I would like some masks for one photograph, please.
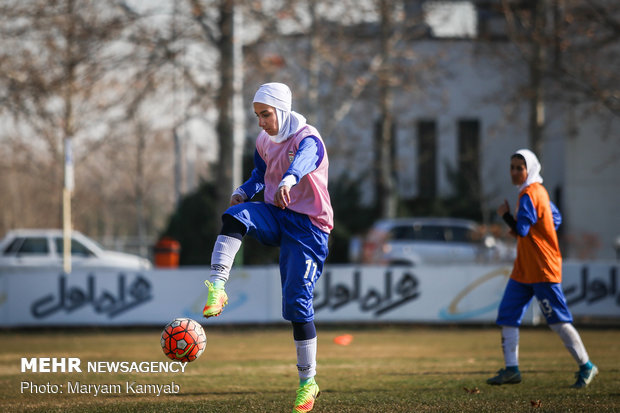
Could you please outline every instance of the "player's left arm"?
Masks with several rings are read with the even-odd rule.
[[[304,176],[318,168],[324,157],[325,152],[323,144],[317,137],[311,135],[303,139],[300,143],[298,149],[292,162],[282,178],[285,179],[289,176],[294,176],[296,185]]]
[[[519,202],[519,207],[516,220],[516,231],[519,236],[523,237],[527,236],[532,225],[535,225],[538,219],[536,209],[533,204],[528,194],[521,195]]]
[[[275,197],[275,205],[281,208],[286,208],[290,202],[290,189],[300,181],[304,176],[318,168],[324,157],[325,151],[323,144],[317,137],[312,135],[303,139],[300,143],[294,158],[282,179]]]
[[[556,230],[556,232],[562,222],[562,217],[561,213],[557,207],[554,203],[550,201],[550,204],[553,218],[554,226]]]

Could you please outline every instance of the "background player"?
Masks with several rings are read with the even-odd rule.
[[[525,312],[533,296],[535,295],[548,324],[561,338],[564,344],[580,367],[576,374],[577,380],[572,387],[585,388],[599,371],[591,362],[577,330],[571,324],[573,320],[561,288],[562,262],[556,231],[561,222],[560,212],[550,200],[540,175],[541,166],[535,154],[527,149],[521,149],[511,156],[510,171],[512,183],[518,187],[520,192],[516,220],[511,214],[507,200],[497,208],[497,212],[511,228],[511,233],[517,237],[517,255],[511,275],[498,310],[497,324],[502,326],[502,345],[506,368],[499,370],[497,375],[487,380],[487,383],[496,385],[521,383],[521,376],[518,366],[519,327]]]
[[[205,282],[209,289],[208,299],[203,311],[205,317],[218,316],[228,301],[224,286],[243,237],[248,234],[264,244],[280,247],[280,271],[282,287],[282,312],[284,319],[292,322],[300,382],[293,412],[306,412],[312,410],[319,388],[314,378],[316,370],[317,335],[314,323],[313,294],[315,283],[321,274],[328,251],[328,235],[333,227],[333,212],[327,187],[329,162],[324,144],[318,131],[307,123],[303,116],[291,110],[292,97],[290,89],[282,83],[267,83],[260,87],[254,97],[253,106],[259,125],[263,130],[257,137],[254,159],[255,167],[249,179],[232,193],[231,204],[222,217],[223,225],[212,252],[210,281]],[[245,202],[263,189],[265,202]]]

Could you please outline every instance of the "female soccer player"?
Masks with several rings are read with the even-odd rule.
[[[297,351],[297,365],[300,381],[293,412],[307,412],[312,410],[315,398],[319,396],[319,388],[315,381],[316,367],[317,337],[314,321],[313,288],[322,271],[328,252],[328,236],[333,226],[333,212],[327,187],[329,163],[324,143],[318,131],[307,123],[303,116],[291,110],[292,98],[290,89],[282,83],[266,83],[259,88],[253,99],[253,107],[262,131],[257,137],[254,157],[255,167],[249,179],[232,193],[230,206],[222,216],[223,225],[212,252],[210,281],[204,281],[210,291],[203,312],[204,317],[219,316],[228,299],[224,288],[235,256],[241,245],[242,239],[247,233],[264,244],[280,247],[280,270],[282,286],[282,312],[284,319],[292,321],[294,341]],[[265,202],[245,202],[263,189]]]
[[[498,311],[497,324],[502,326],[502,346],[506,368],[499,370],[496,376],[488,379],[486,383],[496,385],[521,383],[521,377],[518,364],[519,327],[524,314],[533,296],[535,296],[550,328],[558,334],[566,347],[579,366],[579,370],[576,374],[577,380],[572,387],[585,388],[599,371],[589,359],[587,352],[577,331],[572,324],[572,316],[569,310],[561,287],[562,261],[556,231],[562,220],[559,210],[550,200],[540,175],[541,166],[535,154],[527,149],[521,149],[512,155],[510,162],[510,172],[512,183],[520,189],[516,221],[512,215],[507,200],[497,208],[497,212],[511,228],[511,232],[517,239],[517,256]]]

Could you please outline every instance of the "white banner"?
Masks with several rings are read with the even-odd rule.
[[[385,267],[330,267],[322,276],[315,291],[315,308],[318,320],[333,321],[426,321],[432,322],[453,321],[494,321],[497,307],[510,272],[509,267],[471,265],[467,266]]]
[[[563,288],[568,305],[574,316],[593,317],[608,317],[620,319],[620,280],[619,273],[620,263],[588,262],[575,262],[563,265]]]
[[[164,325],[176,317],[188,317],[200,320],[207,293],[204,283],[208,268],[190,268],[176,270],[122,271],[107,270],[77,271],[68,276],[59,271],[1,271],[0,276],[0,318],[3,326]],[[506,266],[480,265],[406,267],[381,267],[333,265],[327,267],[316,285],[314,302],[317,322],[368,322],[493,323],[511,268]],[[209,319],[208,324],[261,323],[282,322],[280,277],[278,266],[238,268],[234,270],[227,285],[229,303],[222,316]],[[576,262],[564,264],[563,286],[569,307],[575,317],[600,317],[620,319],[620,294],[617,263]],[[530,308],[524,323],[536,322],[536,311]]]
[[[0,305],[0,315],[6,326],[68,325],[163,325],[177,317],[188,317],[200,320],[207,295],[207,289],[204,284],[207,268],[202,269],[131,271],[95,270],[91,271],[76,271],[67,276],[59,272],[27,272],[5,273],[0,276],[3,301]],[[229,304],[226,308],[226,318],[214,317],[210,323],[274,322],[279,316],[279,288],[274,295],[272,289],[276,267],[270,268],[254,268],[249,272],[242,269],[235,272],[227,285]],[[278,311],[275,315],[272,307],[277,307]],[[270,303],[276,299],[275,306]]]

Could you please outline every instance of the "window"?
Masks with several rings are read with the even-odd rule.
[[[446,236],[446,240],[449,242],[468,243],[473,242],[473,231],[468,228],[464,227],[456,226],[450,226],[452,227],[447,227],[445,232]]]
[[[461,226],[428,225],[415,224],[411,225],[400,225],[391,229],[389,238],[392,240],[423,241],[436,241],[443,242],[466,243],[474,242],[473,231],[469,228]]]
[[[424,241],[445,241],[444,233],[444,229],[442,226],[434,225],[416,225],[414,227],[416,235],[416,239]]]
[[[413,225],[405,225],[394,227],[390,233],[390,238],[393,240],[404,240],[427,241],[444,241],[444,229],[442,226],[432,225],[423,225],[415,224]]]
[[[92,256],[95,254],[91,250],[78,241],[72,238],[71,243],[71,253],[72,255],[88,257],[88,256]],[[55,240],[56,249],[61,256],[64,251],[63,239],[59,237],[56,237]]]
[[[431,29],[433,36],[439,38],[475,38],[477,30],[477,16],[475,6],[469,1],[428,1],[423,3],[424,17],[425,22]]]
[[[25,238],[18,251],[17,250],[18,254],[30,254],[47,255],[49,251],[48,245],[47,238],[41,237],[36,237],[34,238]]]
[[[404,226],[398,226],[393,228],[390,232],[390,239],[395,240],[411,240],[415,238],[414,230],[412,225],[408,225]]]
[[[419,192],[418,196],[424,198],[431,199],[436,196],[436,166],[437,150],[436,145],[437,137],[436,122],[433,120],[420,120],[417,125],[418,140],[419,144],[418,155],[418,183]]]
[[[481,193],[480,189],[479,170],[480,165],[479,144],[480,122],[476,119],[471,120],[460,120],[458,124],[458,172],[468,194],[471,194],[474,199],[478,199]]]
[[[22,244],[24,240],[24,238],[22,237],[18,237],[13,240],[4,251],[4,255],[13,255],[17,253]]]

